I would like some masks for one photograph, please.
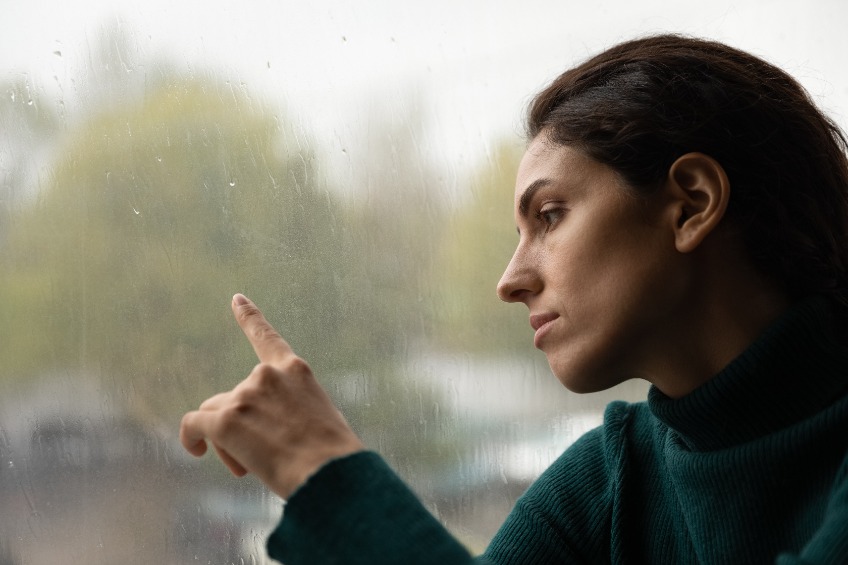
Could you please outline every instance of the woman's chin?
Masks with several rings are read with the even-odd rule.
[[[571,363],[561,363],[552,362],[549,358],[549,365],[554,375],[568,391],[578,394],[586,394],[598,392],[611,388],[619,384],[624,380],[610,376],[614,373],[611,371],[594,371],[584,367],[578,367]]]

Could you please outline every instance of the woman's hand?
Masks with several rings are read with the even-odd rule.
[[[207,441],[213,445],[224,464],[238,477],[252,472],[273,491],[285,499],[310,476],[329,460],[363,450],[364,446],[314,377],[310,368],[304,360],[295,355],[289,345],[266,320],[257,307],[244,296],[238,294],[233,297],[232,307],[235,317],[254,349],[260,362],[246,378],[230,391],[213,396],[202,403],[198,410],[186,413],[181,421],[180,440],[186,450],[198,457],[207,452]]]

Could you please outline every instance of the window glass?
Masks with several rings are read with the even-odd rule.
[[[523,148],[521,114],[533,93],[567,66],[622,38],[664,30],[714,37],[766,57],[798,77],[843,126],[848,112],[848,78],[843,61],[847,5],[837,2],[777,3],[765,14],[757,2],[717,2],[693,12],[661,1],[596,3],[445,1],[387,2],[184,2],[111,0],[107,1],[22,3],[4,8],[0,45],[0,563],[264,563],[264,540],[280,514],[282,503],[252,478],[233,479],[214,458],[192,459],[177,444],[180,415],[242,379],[257,361],[228,310],[234,292],[248,294],[311,366],[366,443],[385,456],[439,518],[473,551],[482,550],[520,492],[576,437],[600,423],[604,405],[612,399],[641,400],[648,387],[637,381],[600,394],[581,396],[564,391],[535,349],[524,306],[499,303],[494,287],[517,242],[511,211],[514,176]]]

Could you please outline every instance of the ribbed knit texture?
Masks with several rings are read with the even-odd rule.
[[[284,508],[285,521],[269,538],[269,555],[287,564],[353,564],[372,565],[376,563],[420,564],[469,562],[469,555],[420,504],[417,499],[375,452],[361,452],[326,465],[301,488]]]
[[[365,452],[329,463],[292,496],[279,527],[269,540],[269,554],[287,565],[343,563],[394,564],[450,564],[479,563],[526,565],[565,563],[712,563],[848,564],[848,344],[835,326],[829,303],[815,297],[791,309],[729,366],[691,394],[676,401],[651,388],[647,403],[612,403],[607,409],[603,426],[581,437],[522,496],[483,557],[473,560],[427,511],[375,453]]]

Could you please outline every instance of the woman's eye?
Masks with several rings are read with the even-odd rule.
[[[560,208],[548,208],[540,210],[537,214],[537,218],[545,227],[546,231],[552,227],[561,219],[564,214],[564,209]]]

